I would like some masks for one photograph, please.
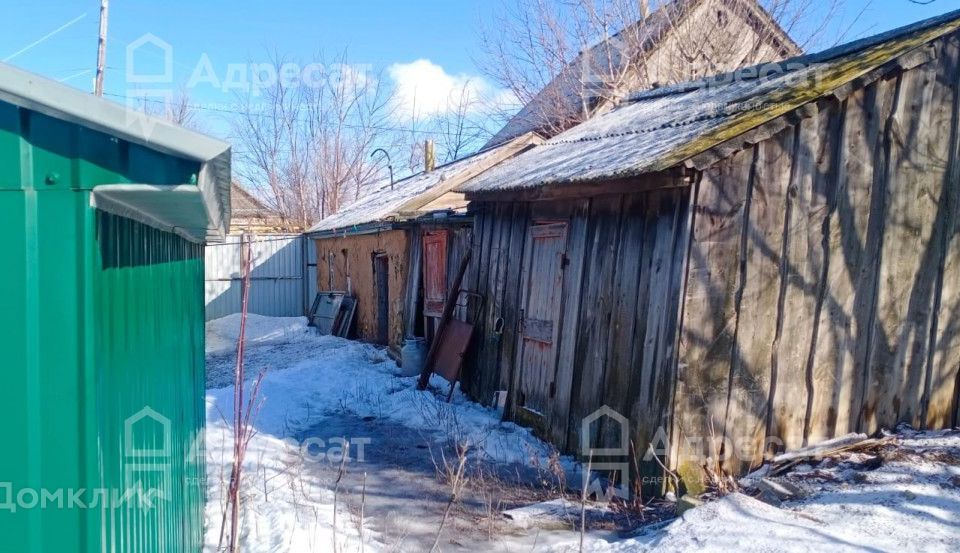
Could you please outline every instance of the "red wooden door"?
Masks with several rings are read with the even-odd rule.
[[[516,400],[520,406],[539,413],[546,413],[554,392],[554,382],[557,357],[557,347],[562,299],[562,287],[567,231],[567,223],[534,224],[528,231],[523,277],[521,303],[523,312],[520,324],[517,373],[519,377]]]
[[[446,296],[447,233],[443,231],[428,231],[423,234],[424,303],[424,315],[431,317],[441,317]]]

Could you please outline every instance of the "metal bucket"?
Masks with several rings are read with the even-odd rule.
[[[404,376],[415,376],[420,374],[424,365],[426,353],[426,346],[424,338],[413,338],[411,339],[406,339],[401,350],[401,374]]]

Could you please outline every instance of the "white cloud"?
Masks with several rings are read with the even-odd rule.
[[[512,95],[494,86],[482,77],[468,74],[451,75],[441,66],[434,63],[427,59],[419,59],[409,63],[397,63],[388,67],[387,72],[396,85],[397,92],[395,97],[396,117],[402,120],[409,120],[415,117],[428,118],[443,115],[456,109],[463,99],[469,104],[469,111],[474,112],[486,104],[508,102]]]

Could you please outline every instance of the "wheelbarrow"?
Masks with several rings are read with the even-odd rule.
[[[463,365],[463,360],[471,341],[477,322],[480,318],[483,311],[483,296],[475,292],[465,291],[460,289],[456,306],[469,316],[469,298],[476,299],[476,308],[472,321],[468,322],[452,318],[447,323],[436,335],[439,342],[433,372],[441,376],[450,383],[450,390],[447,397],[447,402],[451,401],[457,382],[460,378]]]

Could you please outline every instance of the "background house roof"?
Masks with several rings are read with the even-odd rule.
[[[960,10],[812,55],[744,69],[703,80],[668,87],[639,94],[628,103],[558,135],[537,148],[505,163],[460,187],[460,191],[474,194],[627,178],[669,169],[691,158],[836,90],[933,40],[960,28]]]
[[[627,31],[625,30],[580,54],[556,76],[529,102],[516,114],[486,143],[487,148],[528,132],[543,132],[546,123],[543,119],[545,112],[555,109],[573,117],[581,110],[584,92],[581,79],[583,57],[604,59],[611,42]],[[640,27],[645,52],[650,53],[657,48],[676,26],[679,19],[689,14],[705,0],[676,0],[661,6],[645,19],[635,23],[634,27]],[[763,27],[765,40],[774,43],[781,53],[781,58],[799,55],[803,51],[767,12],[754,0],[724,0],[728,4],[734,4],[739,13],[748,14],[745,18],[749,24]]]
[[[233,218],[259,218],[263,219],[277,217],[280,215],[274,210],[269,208],[240,185],[234,181],[231,186],[231,194],[230,198],[231,214]]]
[[[310,233],[338,231],[374,222],[408,220],[429,211],[430,204],[455,188],[503,161],[542,142],[536,134],[527,134],[499,146],[483,150],[465,158],[436,168],[429,172],[422,172],[396,182],[392,185],[384,185],[379,190],[356,201],[342,209],[338,213],[326,218],[310,229]]]

